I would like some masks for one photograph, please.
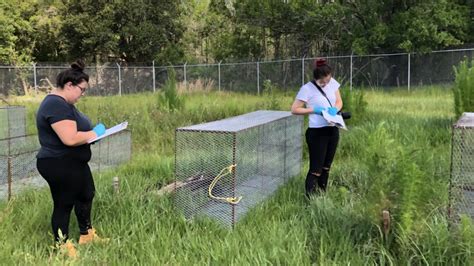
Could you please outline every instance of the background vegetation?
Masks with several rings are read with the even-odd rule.
[[[239,0],[200,0],[180,1],[146,0],[124,1],[94,0],[3,0],[0,4],[0,64],[20,65],[33,62],[69,62],[82,57],[89,63],[115,61],[125,63],[150,62],[154,60],[160,65],[189,62],[209,62],[283,58],[341,54],[360,54],[390,52],[426,52],[431,50],[470,45],[474,42],[474,0],[412,0],[382,1],[372,0],[360,1],[338,0],[305,1]]]

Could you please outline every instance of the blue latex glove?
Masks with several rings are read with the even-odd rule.
[[[331,116],[335,116],[337,114],[338,110],[336,107],[330,107],[328,108],[328,112]]]
[[[97,124],[93,129],[94,133],[95,132],[98,138],[100,136],[104,134],[105,134],[106,129],[104,125],[101,123]]]
[[[323,113],[321,112],[327,109],[325,107],[317,106],[315,106],[317,105],[313,106],[313,112],[316,114],[320,115]]]

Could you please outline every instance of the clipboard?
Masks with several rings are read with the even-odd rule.
[[[322,111],[322,115],[323,117],[329,124],[334,125],[339,128],[346,130],[348,130],[343,119],[341,115],[338,115],[332,116],[326,111]]]
[[[128,125],[128,122],[126,121],[105,130],[107,131],[102,135],[98,137],[92,139],[87,142],[89,144],[90,144],[97,141],[119,132],[126,129]]]

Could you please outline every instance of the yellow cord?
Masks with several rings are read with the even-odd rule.
[[[214,179],[211,183],[208,190],[209,194],[209,196],[213,199],[225,201],[228,203],[233,204],[238,204],[242,198],[241,196],[239,197],[219,197],[212,195],[212,191],[218,180],[223,177],[231,173],[235,169],[236,165],[235,164],[227,167],[223,168],[220,172]],[[224,171],[227,170],[225,174]]]

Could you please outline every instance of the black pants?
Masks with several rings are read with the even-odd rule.
[[[336,127],[323,127],[321,128],[308,128],[306,132],[306,140],[309,150],[310,165],[305,184],[306,194],[308,197],[316,191],[316,187],[319,187],[319,189],[325,192],[329,176],[329,172],[333,159],[335,155],[339,138],[339,129]]]
[[[37,160],[37,168],[39,172],[49,185],[54,205],[52,216],[52,228],[56,241],[60,240],[58,232],[59,228],[66,239],[69,235],[69,221],[71,212],[74,206],[74,208],[81,234],[87,234],[88,229],[92,228],[91,223],[91,213],[92,203],[95,192],[95,188],[91,172],[87,162],[69,158],[43,158]]]

